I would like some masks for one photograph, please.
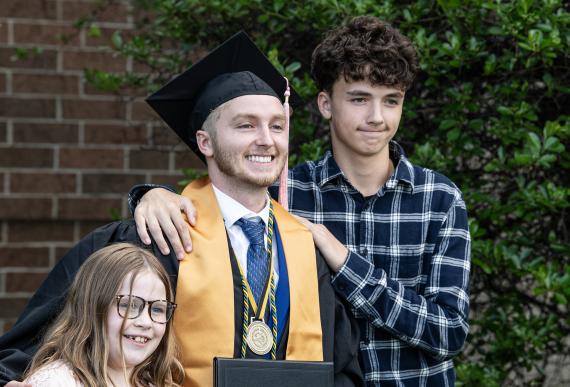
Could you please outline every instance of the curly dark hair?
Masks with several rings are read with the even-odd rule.
[[[411,86],[418,70],[416,51],[409,39],[389,24],[371,16],[361,16],[353,19],[347,24],[329,32],[324,39],[315,49],[312,55],[311,72],[319,90],[331,92],[334,83],[342,74],[346,81],[355,81],[368,80],[374,85],[384,85],[406,90]]]

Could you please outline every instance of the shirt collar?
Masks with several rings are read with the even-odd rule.
[[[395,170],[386,183],[386,188],[394,189],[397,185],[402,183],[409,186],[412,191],[414,187],[414,173],[413,166],[407,158],[401,146],[396,141],[390,141],[389,146],[389,152],[390,158],[396,166]],[[328,150],[323,157],[317,164],[315,171],[317,184],[322,187],[327,183],[339,177],[344,175],[334,158],[331,150]]]
[[[334,159],[333,155],[331,150],[327,150],[324,156],[317,164],[315,169],[317,185],[322,186],[334,179],[340,176],[344,176],[338,165]]]
[[[396,141],[390,141],[389,146],[389,150],[390,158],[396,167],[394,173],[390,177],[386,183],[386,187],[393,189],[400,184],[407,185],[413,192],[414,186],[414,170],[413,166],[407,158],[403,149]]]
[[[242,218],[260,217],[266,226],[268,224],[269,212],[269,200],[266,201],[266,205],[260,212],[256,213],[246,208],[240,203],[220,190],[212,184],[213,190],[216,196],[217,201],[226,226],[227,227],[233,226],[236,221]]]

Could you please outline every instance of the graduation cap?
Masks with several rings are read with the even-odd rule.
[[[286,125],[288,130],[289,97],[292,106],[299,106],[303,102],[294,90],[290,89],[287,81],[256,46],[244,31],[240,31],[212,51],[208,55],[181,74],[176,77],[145,100],[203,162],[205,158],[198,148],[195,134],[202,126],[207,117],[215,108],[232,99],[246,95],[270,95],[278,98],[285,103]],[[281,186],[286,190],[287,165],[281,177]],[[282,199],[280,193],[280,202],[286,203],[286,197]]]

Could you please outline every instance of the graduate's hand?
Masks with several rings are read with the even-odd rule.
[[[141,199],[135,210],[134,216],[138,234],[144,244],[150,245],[151,241],[150,237],[147,231],[147,227],[160,250],[165,255],[170,253],[169,247],[164,237],[165,234],[171,244],[178,259],[183,259],[185,255],[185,251],[189,253],[192,249],[192,245],[188,225],[183,215],[184,214],[189,223],[194,227],[196,220],[196,211],[190,199],[161,188],[154,188],[147,192]]]
[[[348,250],[327,228],[327,227],[321,224],[315,224],[301,217],[294,215],[296,219],[311,231],[316,246],[323,256],[328,265],[335,273],[339,271],[346,261],[348,254]]]
[[[22,382],[15,381],[11,381],[4,386],[6,387],[33,387],[32,384],[30,384]]]

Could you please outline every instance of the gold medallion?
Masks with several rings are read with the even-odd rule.
[[[262,320],[253,320],[248,327],[246,340],[249,348],[251,349],[251,351],[258,355],[264,355],[268,353],[271,349],[273,344],[273,336],[271,331],[267,324]]]

